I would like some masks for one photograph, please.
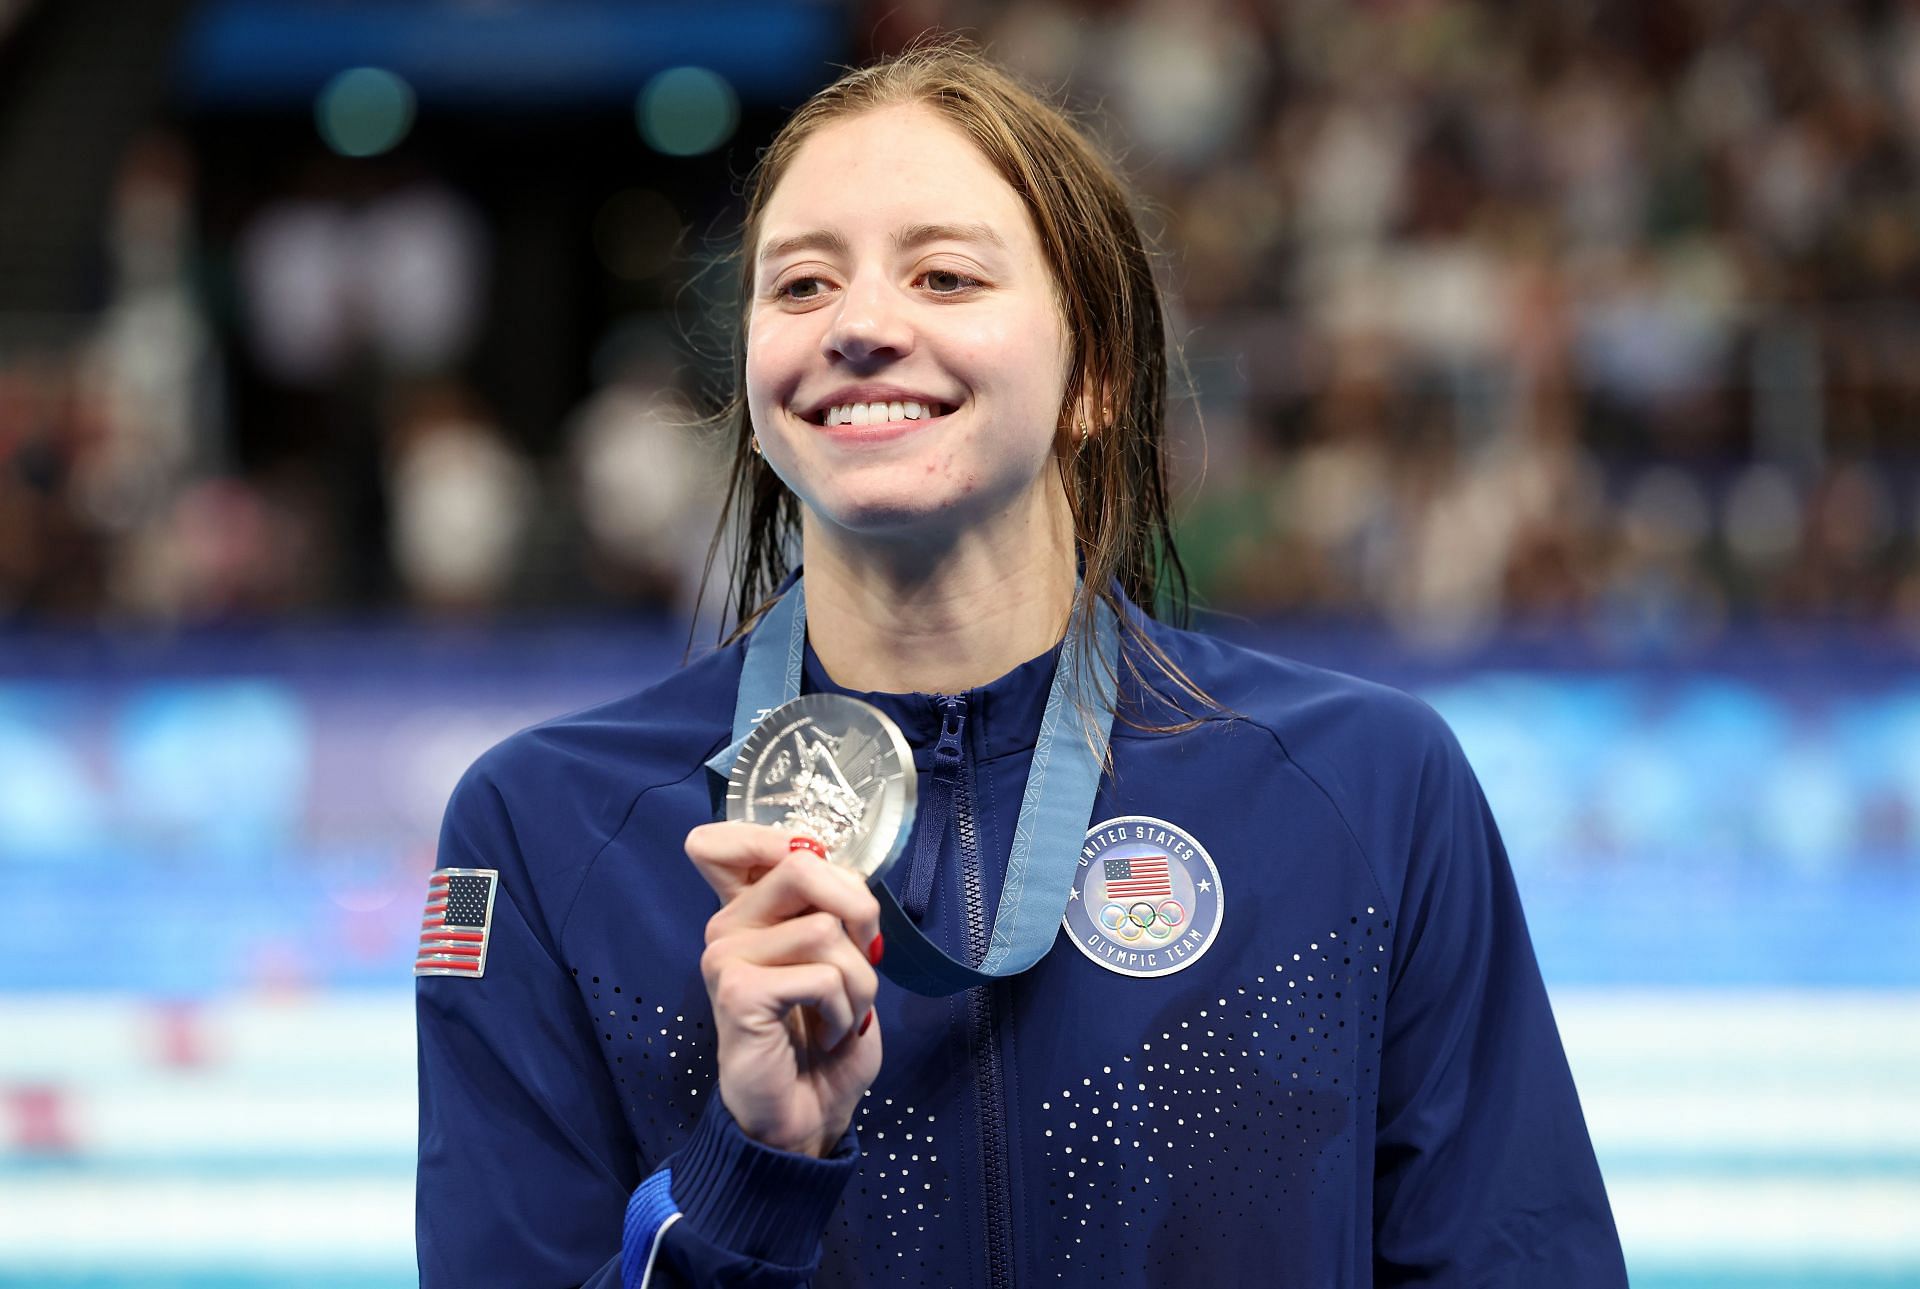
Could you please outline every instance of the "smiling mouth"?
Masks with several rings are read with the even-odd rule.
[[[907,400],[837,405],[822,409],[808,418],[813,424],[825,427],[874,425],[937,419],[950,414],[956,409],[953,405]]]

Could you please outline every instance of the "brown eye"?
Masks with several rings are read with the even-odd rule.
[[[923,274],[922,280],[928,290],[936,294],[958,294],[980,284],[975,280],[955,271],[934,269]]]
[[[806,277],[788,282],[780,288],[780,294],[791,300],[806,300],[816,297],[822,289],[822,284],[818,278]]]

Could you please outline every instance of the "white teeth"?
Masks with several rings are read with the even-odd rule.
[[[940,404],[904,400],[832,406],[826,411],[821,423],[826,426],[845,425],[861,426],[920,419],[930,419],[943,415],[946,409]]]

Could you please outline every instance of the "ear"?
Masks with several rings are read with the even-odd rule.
[[[1069,445],[1078,452],[1094,437],[1108,431],[1114,423],[1113,381],[1103,373],[1090,370],[1082,375],[1079,393],[1072,402],[1066,432]]]
[[[1092,382],[1088,383],[1075,403],[1071,427],[1071,438],[1076,448],[1082,447],[1094,437],[1109,432],[1114,424],[1113,401],[1109,384],[1102,380],[1097,386]]]

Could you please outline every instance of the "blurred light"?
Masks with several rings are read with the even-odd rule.
[[[1698,865],[1704,856],[1691,833],[1697,801],[1690,764],[1673,745],[1669,732],[1651,723],[1619,739],[1589,785],[1583,789],[1591,804],[1596,841],[1607,851],[1651,865],[1675,863],[1683,859]]]
[[[175,848],[209,867],[221,862],[245,865],[290,848],[301,826],[310,786],[311,738],[306,706],[290,687],[273,681],[213,680],[156,683],[141,690],[121,711],[114,747],[119,803],[134,834],[161,851]]]
[[[650,189],[627,189],[609,198],[595,214],[592,232],[595,249],[604,267],[614,276],[633,282],[659,275],[671,262],[683,228],[677,210],[667,198]]]
[[[108,805],[91,781],[78,748],[59,730],[37,720],[23,719],[26,713],[8,710],[7,693],[0,690],[0,862],[28,859],[79,857],[99,845],[106,832]]]
[[[1841,869],[1853,858],[1859,795],[1856,785],[1850,783],[1826,743],[1805,739],[1770,758],[1756,794],[1760,824],[1772,849],[1803,875],[1823,877]]]
[[[322,89],[315,102],[316,123],[323,139],[335,152],[348,157],[372,157],[389,151],[406,136],[415,118],[415,95],[408,83],[390,71],[374,67],[357,67],[339,73]]]
[[[730,83],[721,76],[703,67],[685,66],[665,70],[654,77],[641,92],[636,105],[637,126],[646,142],[659,152],[675,156],[692,156],[706,153],[721,145],[732,135],[739,118],[738,99]]]

